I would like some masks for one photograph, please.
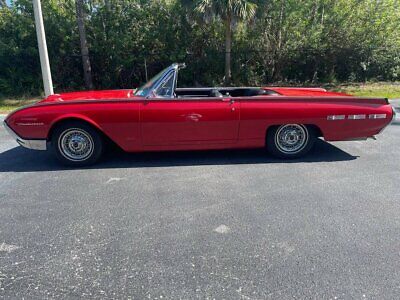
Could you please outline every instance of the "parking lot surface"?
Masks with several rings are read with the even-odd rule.
[[[319,140],[313,153],[301,160],[283,161],[272,158],[260,150],[125,154],[118,151],[109,153],[100,164],[85,169],[62,168],[49,153],[26,150],[20,147],[0,128],[0,298],[38,299],[49,298],[200,299],[399,299],[400,292],[400,125],[390,125],[376,141],[328,143]]]

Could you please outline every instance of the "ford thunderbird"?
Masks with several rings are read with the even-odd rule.
[[[394,116],[394,112],[387,99],[354,97],[346,94],[331,92],[319,88],[245,87],[177,88],[178,72],[185,64],[174,64],[161,72],[137,90],[114,90],[75,92],[51,95],[36,104],[22,108],[11,113],[4,121],[5,127],[21,146],[36,150],[44,150],[51,149],[62,163],[74,166],[81,166],[95,163],[101,156],[107,141],[111,141],[127,152],[243,148],[258,148],[265,147],[272,155],[282,158],[298,158],[309,152],[317,138],[321,137],[327,141],[358,140],[372,138],[379,133],[390,123]]]

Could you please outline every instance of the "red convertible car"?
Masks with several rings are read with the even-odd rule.
[[[296,158],[304,155],[311,149],[317,137],[323,137],[326,141],[357,140],[370,138],[379,133],[390,123],[394,116],[394,112],[387,99],[369,98],[360,98],[316,88],[270,88],[225,87],[217,88],[177,88],[178,71],[185,65],[175,63],[158,74],[143,86],[135,90],[121,90],[76,92],[52,95],[35,104],[15,111],[8,116],[4,123],[5,127],[21,146],[31,149],[40,150],[52,149],[57,157],[65,164],[79,166],[95,163],[101,156],[106,141],[110,140],[127,152],[178,150],[188,150],[266,147],[273,155],[283,158]]]

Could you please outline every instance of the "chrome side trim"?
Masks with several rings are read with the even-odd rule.
[[[345,115],[328,115],[327,118],[327,120],[343,120],[345,119]]]
[[[355,115],[349,115],[348,118],[350,120],[361,120],[366,119],[366,115],[364,114],[359,114]]]
[[[388,116],[385,114],[370,114],[369,117],[369,119],[384,119]]]
[[[40,150],[42,151],[47,150],[47,141],[44,139],[34,139],[30,140],[24,139],[17,135],[8,125],[4,120],[3,124],[7,132],[16,140],[19,145],[28,149],[36,150]]]

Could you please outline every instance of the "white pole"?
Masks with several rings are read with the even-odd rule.
[[[37,36],[38,44],[40,59],[42,74],[43,82],[46,96],[54,94],[51,74],[47,48],[45,33],[43,21],[41,5],[40,0],[33,0],[34,15],[35,19],[35,24]]]

